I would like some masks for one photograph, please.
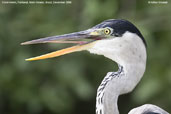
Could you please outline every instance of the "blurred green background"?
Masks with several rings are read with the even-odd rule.
[[[74,53],[56,58],[39,61],[27,62],[24,59],[70,46],[65,44],[44,44],[21,46],[20,43],[26,41],[43,37],[63,34],[87,29],[107,19],[115,18],[116,19],[127,19],[136,25],[140,30],[146,39],[148,46],[148,57],[146,73],[143,78],[134,91],[119,98],[119,108],[121,114],[126,114],[131,109],[140,105],[149,103],[157,105],[163,108],[169,112],[171,112],[171,35],[171,4],[168,0],[168,4],[149,4],[147,0],[131,0],[127,1],[123,0],[72,0],[72,4],[42,5],[5,5],[0,3],[0,113],[3,114],[95,114],[95,105],[96,89],[107,72],[116,70],[118,65],[102,56],[92,55],[85,51],[85,52]]]

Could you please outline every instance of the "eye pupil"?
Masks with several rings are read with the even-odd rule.
[[[106,29],[105,32],[106,35],[110,34],[110,30],[108,29]]]

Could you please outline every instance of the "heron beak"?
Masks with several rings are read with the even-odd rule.
[[[89,29],[87,30],[78,32],[67,34],[56,36],[49,37],[43,38],[38,39],[29,41],[22,43],[20,44],[23,45],[35,44],[42,43],[72,43],[77,44],[77,45],[67,48],[63,49],[53,52],[39,56],[30,58],[25,60],[27,61],[31,61],[43,59],[51,58],[74,52],[85,50],[91,48],[92,45],[93,47],[93,43],[94,41],[102,39],[102,36],[101,39],[99,33],[97,29]],[[85,39],[89,41],[84,41]]]

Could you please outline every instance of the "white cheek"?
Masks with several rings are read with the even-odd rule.
[[[100,55],[102,54],[105,55],[109,53],[113,53],[112,52],[114,48],[115,47],[111,44],[113,44],[112,40],[98,40],[100,41],[96,41],[94,45],[91,49],[89,49],[87,50],[91,52],[89,53],[92,53]]]
[[[118,63],[122,64],[123,62],[130,63],[136,63],[138,61],[146,61],[146,50],[144,45],[141,39],[137,35],[127,32],[129,33],[125,33],[122,37],[112,38],[114,39],[99,40],[93,43],[95,44],[89,49],[87,50],[91,53],[97,54],[99,55],[103,55],[108,58]]]

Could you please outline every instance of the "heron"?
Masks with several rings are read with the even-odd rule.
[[[106,76],[105,76],[97,90],[96,103],[96,114],[119,114],[118,106],[117,104],[119,96],[130,92],[134,89],[141,79],[145,71],[147,55],[146,50],[147,45],[145,40],[143,36],[136,26],[130,22],[126,20],[122,19],[110,19],[102,22],[96,25],[89,29],[78,32],[42,38],[21,43],[21,45],[35,44],[42,43],[72,43],[76,45],[63,49],[53,52],[39,56],[26,59],[26,61],[30,61],[44,59],[51,58],[75,52],[86,50],[93,54],[102,55],[109,59],[116,62],[118,65],[118,71],[112,72],[108,72]],[[165,111],[161,111],[159,107],[156,113],[154,109],[158,106],[150,105],[150,106],[150,110],[146,110],[149,112],[148,114],[169,114]],[[145,114],[142,109],[144,106],[137,108],[130,111],[129,114],[133,114],[141,109],[141,113],[135,113],[138,114]],[[147,109],[149,105],[145,105]]]
[[[141,106],[140,106],[131,110],[128,114],[169,114],[169,113],[159,107],[155,105],[150,104],[146,104]]]

